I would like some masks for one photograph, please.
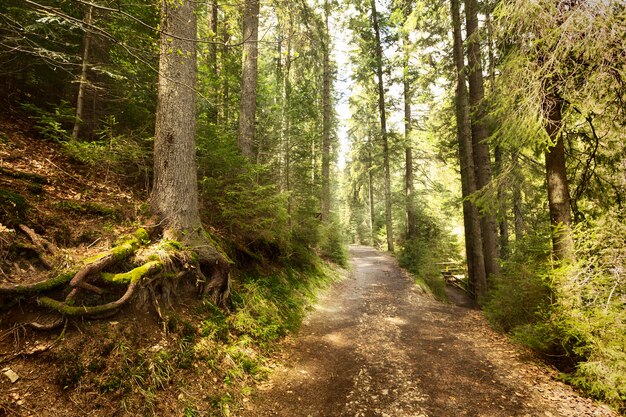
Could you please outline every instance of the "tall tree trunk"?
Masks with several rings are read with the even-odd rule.
[[[323,223],[328,223],[330,214],[330,201],[331,197],[330,190],[330,158],[331,126],[331,106],[330,89],[331,85],[330,74],[330,46],[329,23],[329,1],[325,0],[324,5],[324,14],[325,22],[323,46],[323,95],[323,115],[322,156],[322,162],[321,219]]]
[[[460,164],[463,201],[463,213],[464,221],[466,254],[468,265],[469,280],[476,297],[483,296],[486,288],[486,279],[481,232],[478,210],[466,197],[476,191],[476,183],[472,150],[472,143],[469,116],[469,104],[465,78],[465,70],[462,35],[461,30],[460,10],[459,0],[451,0],[451,15],[453,27],[453,49],[457,80],[456,85],[456,104],[457,136],[459,147],[459,160]]]
[[[525,232],[525,228],[523,214],[523,201],[521,187],[521,179],[516,176],[514,178],[512,190],[513,209],[514,221],[514,230],[516,242],[520,242],[523,238]],[[519,171],[518,160],[518,152],[513,152],[511,156],[512,160],[512,164],[516,173]]]
[[[376,239],[374,227],[375,223],[374,199],[373,180],[373,171],[372,154],[372,147],[371,138],[368,138],[368,158],[367,162],[368,182],[369,206],[369,218],[371,235],[372,239],[372,243],[375,243]]]
[[[197,172],[195,157],[196,107],[196,49],[194,40],[196,36],[195,3],[190,0],[185,0],[181,3],[161,0],[161,27],[164,33],[170,33],[176,37],[161,35],[157,109],[154,148],[154,181],[151,199],[153,211],[166,221],[165,237],[178,240],[183,233],[195,232],[201,227],[198,205]]]
[[[479,39],[478,20],[478,7],[477,0],[465,0],[466,23],[468,47],[467,46],[469,71],[468,70],[470,114],[474,162],[476,174],[476,183],[478,191],[491,183],[491,163],[489,146],[486,142],[488,132],[485,123],[485,109],[482,102],[484,97],[484,89],[482,69],[482,59]],[[498,236],[495,218],[488,214],[483,214],[480,219],[481,223],[482,239],[486,273],[488,277],[493,274],[499,274],[498,254]]]
[[[574,241],[571,228],[571,209],[568,182],[566,172],[566,163],[562,130],[562,113],[563,101],[557,94],[548,93],[543,102],[545,121],[544,125],[552,144],[545,153],[545,160],[549,207],[552,229],[553,252],[556,260],[570,261],[575,258],[574,249]]]
[[[243,42],[242,65],[241,92],[238,134],[238,144],[242,154],[251,160],[254,158],[255,123],[258,70],[258,33],[260,4],[259,0],[245,0],[245,4],[243,14]]]
[[[230,77],[224,76],[222,79],[222,84],[221,117],[221,123],[227,125],[230,123],[230,88],[228,78]],[[228,22],[224,19],[222,31],[222,38],[223,44],[221,50],[221,70],[225,75],[227,71],[227,67],[229,51],[229,46],[228,44],[230,37]]]
[[[75,119],[71,137],[75,142],[78,138],[80,133],[80,129],[84,119],[85,96],[88,85],[89,50],[90,50],[91,37],[89,25],[92,23],[93,6],[89,6],[86,10],[85,14],[84,21],[87,26],[85,30],[83,41],[83,51],[82,58],[81,73],[77,98],[76,107]]]
[[[207,54],[208,64],[212,74],[214,83],[218,80],[217,46],[215,42],[217,38],[218,26],[218,9],[217,0],[208,0],[207,6],[208,10],[208,17],[209,39],[211,43],[208,44],[208,56]],[[212,100],[208,114],[210,122],[218,123],[218,103]],[[209,92],[216,98],[218,96],[213,91]]]
[[[375,38],[375,47],[376,73],[378,80],[378,102],[380,117],[381,135],[383,147],[384,181],[385,212],[386,222],[387,248],[390,252],[394,252],[394,243],[392,217],[391,186],[390,174],[389,151],[385,102],[383,74],[382,57],[382,50],[381,39],[375,0],[371,0],[372,21]]]
[[[150,199],[152,211],[162,220],[164,238],[181,241],[196,253],[199,266],[198,273],[207,277],[203,293],[210,295],[215,303],[223,305],[229,293],[229,265],[225,258],[209,241],[201,223],[198,205],[197,174],[195,138],[196,128],[196,47],[195,43],[196,31],[195,1],[185,0],[175,2],[161,0],[161,28],[157,107],[154,146],[154,183]]]
[[[285,63],[280,75],[281,83],[281,93],[282,97],[281,110],[281,139],[283,158],[283,176],[284,188],[287,193],[288,205],[287,203],[288,222],[290,230],[292,227],[292,220],[293,198],[291,191],[291,141],[290,132],[291,128],[290,124],[291,120],[289,116],[288,111],[291,101],[291,73],[292,39],[291,34],[293,30],[293,17],[290,13],[289,18],[289,27],[287,41],[287,47],[285,59]]]
[[[500,219],[499,223],[500,241],[500,249],[502,258],[506,259],[509,251],[509,233],[505,200],[505,194],[502,186],[498,186],[497,194],[498,202],[498,208]],[[503,171],[503,153],[501,145],[497,145],[494,150],[495,165],[496,173],[499,176]]]
[[[411,141],[412,120],[411,111],[411,100],[409,74],[409,36],[408,32],[403,35],[403,88],[404,110],[405,159],[405,187],[407,234],[407,240],[415,238],[417,234],[417,227],[415,207],[414,194],[413,159]],[[407,1],[404,9],[405,19],[410,13],[410,2]]]
[[[503,259],[507,259],[509,252],[509,228],[507,218],[507,213],[506,194],[503,186],[499,185],[497,193],[498,203],[499,230],[500,234],[500,254]],[[490,9],[485,13],[487,34],[488,67],[489,81],[491,90],[491,94],[495,94],[496,83],[495,64],[495,58],[493,40],[493,26],[491,16],[495,3],[490,5]],[[503,150],[501,144],[496,144],[494,151],[494,155],[496,175],[502,175],[504,166]]]

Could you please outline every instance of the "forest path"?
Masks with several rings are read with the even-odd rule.
[[[616,416],[609,409],[579,396],[569,387],[554,380],[555,372],[533,362],[503,337],[491,330],[479,311],[438,302],[425,295],[399,267],[393,257],[368,247],[354,246],[350,250],[355,269],[350,277],[337,284],[320,299],[291,346],[287,348],[283,363],[266,383],[260,386],[255,399],[246,404],[244,412],[234,414],[249,417],[274,416],[330,417],[335,416],[366,417],[473,416]]]

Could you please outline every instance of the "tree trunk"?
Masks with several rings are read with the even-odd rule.
[[[404,109],[405,158],[405,187],[407,234],[407,240],[415,238],[417,234],[417,226],[415,209],[414,194],[413,163],[411,140],[412,119],[411,112],[411,102],[409,72],[409,37],[408,32],[403,35],[403,61],[403,87]],[[405,18],[410,12],[410,1],[405,4]]]
[[[479,190],[491,183],[491,163],[489,147],[485,140],[489,137],[485,122],[485,110],[482,102],[484,97],[484,89],[482,69],[482,62],[478,26],[478,7],[477,0],[465,0],[466,16],[468,64],[469,96],[473,153],[476,176],[477,189]],[[488,277],[493,274],[499,274],[498,254],[498,236],[495,218],[488,214],[483,214],[480,218],[485,268]]]
[[[179,241],[190,247],[197,255],[200,274],[208,277],[204,290],[205,294],[210,294],[216,303],[223,304],[229,292],[228,263],[224,257],[209,241],[202,226],[198,206],[198,195],[195,136],[196,132],[196,47],[195,43],[196,33],[195,1],[183,0],[173,3],[169,0],[161,0],[161,27],[159,71],[154,149],[154,183],[151,195],[152,212],[162,220],[164,238]]]
[[[76,141],[79,136],[82,123],[83,125],[86,90],[88,86],[88,80],[89,54],[91,39],[90,29],[88,26],[85,30],[84,39],[80,81],[79,82],[79,86],[76,105],[75,119],[71,137],[73,141]],[[87,26],[92,23],[93,6],[89,6],[86,11],[84,21]]]
[[[329,21],[329,5],[328,0],[325,0],[324,7],[325,28],[324,26],[323,55],[323,115],[322,156],[322,162],[321,219],[323,223],[328,223],[330,214],[330,156],[331,126],[330,71],[330,50]]]
[[[451,0],[451,15],[453,27],[453,49],[457,80],[456,85],[456,104],[457,136],[459,147],[459,160],[460,164],[463,202],[463,212],[465,232],[465,241],[469,280],[476,297],[483,296],[486,288],[486,277],[480,224],[478,210],[466,197],[476,191],[476,183],[472,150],[471,132],[469,118],[469,103],[465,80],[465,69],[462,37],[461,32],[460,7],[459,0]]]
[[[230,94],[229,77],[227,76],[222,77],[222,82],[221,119],[221,124],[229,125],[230,121]],[[221,62],[222,72],[226,75],[227,64],[228,62],[229,48],[228,44],[230,37],[228,22],[224,19],[222,31],[223,29],[222,38],[223,44],[221,50]]]
[[[566,170],[566,163],[563,138],[561,131],[562,125],[562,112],[563,100],[553,93],[548,93],[543,102],[545,120],[544,125],[552,144],[545,153],[545,159],[549,209],[552,228],[553,253],[557,260],[570,261],[575,258],[574,247],[574,241],[571,228],[571,213],[570,200]]]
[[[161,36],[157,110],[154,149],[154,182],[151,199],[153,211],[166,221],[165,238],[180,239],[182,233],[193,233],[201,227],[198,206],[197,177],[195,155],[196,99],[195,87],[196,79],[196,50],[194,41],[196,34],[195,3],[189,0],[173,3],[168,0],[162,0],[161,5],[162,10],[161,27],[164,33],[170,33],[176,37]]]
[[[499,219],[500,245],[501,255],[503,259],[506,259],[509,251],[509,231],[508,226],[506,205],[505,200],[506,198],[504,190],[502,186],[498,186],[497,194],[498,202]],[[503,172],[503,152],[501,146],[495,146],[494,154],[496,174],[499,175]]]
[[[238,143],[241,153],[246,157],[253,161],[254,155],[255,123],[258,69],[258,34],[260,3],[259,0],[246,0],[243,13],[243,42],[242,65],[241,92],[238,134]]]
[[[214,82],[216,82],[218,78],[217,51],[217,45],[215,42],[217,38],[218,24],[218,9],[217,0],[208,0],[208,17],[209,39],[211,43],[208,44],[208,64],[213,76]],[[218,106],[216,102],[211,101],[208,117],[210,122],[214,123],[218,123]],[[209,93],[213,94],[213,90]]]
[[[372,21],[375,38],[375,47],[376,73],[378,80],[378,103],[380,116],[381,134],[383,149],[384,171],[384,187],[385,207],[387,246],[388,251],[393,252],[394,248],[393,228],[392,219],[391,185],[390,174],[389,152],[385,103],[383,74],[382,59],[382,49],[378,19],[376,8],[375,0],[371,0]]]
[[[373,175],[372,171],[373,167],[372,160],[372,153],[371,146],[372,148],[371,138],[368,141],[368,159],[367,163],[368,179],[369,208],[369,216],[371,235],[372,239],[372,243],[375,243],[376,239],[374,227],[375,223],[374,199],[373,182]]]
[[[293,17],[290,13],[289,20],[289,35],[287,38],[287,48],[284,67],[281,71],[280,75],[282,95],[281,112],[281,139],[283,158],[283,175],[284,189],[287,193],[288,205],[287,203],[288,224],[291,231],[292,225],[293,197],[291,191],[291,139],[290,135],[291,127],[290,123],[291,119],[288,113],[288,109],[291,102],[291,86],[292,42],[291,33],[293,29]]]
[[[515,237],[516,242],[520,242],[523,238],[525,232],[525,228],[523,214],[523,202],[521,186],[521,178],[514,176],[512,193]],[[512,162],[515,172],[519,172],[518,159],[518,153],[513,151],[511,158],[512,158]]]

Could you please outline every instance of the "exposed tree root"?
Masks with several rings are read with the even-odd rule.
[[[49,330],[59,326],[70,317],[86,317],[94,319],[109,317],[130,301],[140,288],[147,288],[145,295],[151,298],[153,307],[162,321],[164,316],[162,307],[172,308],[171,296],[177,292],[177,285],[189,274],[197,274],[200,295],[209,297],[216,305],[225,306],[230,291],[229,276],[230,262],[227,257],[216,249],[211,239],[198,239],[195,245],[186,246],[180,243],[164,239],[149,247],[144,247],[150,240],[145,229],[140,229],[111,249],[87,260],[77,272],[64,272],[46,280],[30,284],[0,286],[0,296],[10,297],[9,301],[35,295],[37,304],[59,314],[58,318],[49,323],[30,322],[29,326],[38,330]],[[52,246],[48,244],[32,230],[24,226],[23,231],[29,236],[35,247],[41,251],[49,251]],[[124,292],[117,300],[94,305],[94,300],[105,298],[116,286],[127,286]],[[68,290],[64,299],[60,300],[42,294],[65,285]],[[132,258],[136,268],[123,272],[107,272]]]
[[[61,273],[51,278],[34,283],[24,284],[16,284],[0,286],[0,295],[24,295],[35,294],[48,291],[66,284],[71,280],[75,273],[70,271]]]

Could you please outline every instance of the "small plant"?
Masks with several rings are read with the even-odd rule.
[[[59,142],[65,142],[71,140],[71,136],[68,130],[73,122],[75,117],[74,110],[67,101],[62,100],[52,111],[43,109],[31,104],[22,104],[22,108],[27,111],[36,122],[35,128],[44,139]]]

